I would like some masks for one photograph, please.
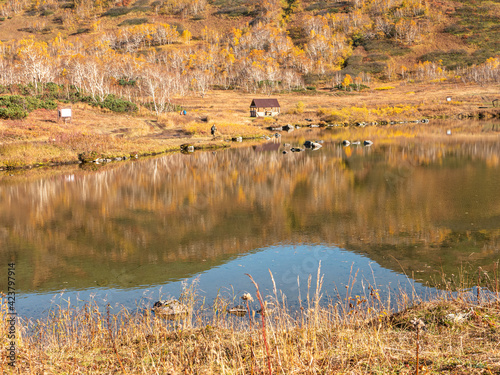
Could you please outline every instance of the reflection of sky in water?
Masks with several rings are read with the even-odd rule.
[[[235,258],[233,260],[187,279],[188,285],[198,276],[198,292],[201,297],[206,297],[207,304],[211,304],[218,292],[228,299],[239,298],[243,292],[255,293],[254,287],[245,273],[251,274],[258,283],[262,294],[272,294],[273,287],[268,268],[273,274],[278,292],[282,291],[287,297],[289,306],[293,307],[298,305],[298,294],[297,275],[300,279],[301,297],[305,302],[308,276],[312,274],[311,289],[311,298],[315,290],[318,265],[321,260],[321,273],[324,277],[323,292],[325,301],[329,297],[336,299],[336,287],[344,299],[346,292],[345,285],[349,284],[350,274],[354,277],[357,271],[356,281],[350,295],[360,294],[369,293],[368,285],[376,285],[382,297],[386,299],[389,286],[392,294],[402,289],[411,294],[412,285],[420,296],[430,290],[418,283],[411,282],[406,276],[381,267],[366,257],[337,248],[318,245],[277,245]],[[66,306],[69,299],[72,307],[81,306],[92,297],[101,307],[109,303],[111,307],[126,306],[130,311],[142,304],[150,307],[158,298],[177,297],[182,287],[182,280],[145,288],[119,289],[92,288],[80,291],[67,291],[59,294],[47,293],[38,294],[31,293],[18,296],[16,307],[19,315],[27,317],[43,317],[49,309],[55,308],[57,304]]]

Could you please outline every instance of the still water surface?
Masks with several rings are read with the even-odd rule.
[[[42,317],[57,303],[83,304],[92,297],[99,303],[132,308],[143,304],[149,306],[160,297],[178,296],[182,282],[197,280],[199,294],[211,302],[218,292],[229,298],[254,289],[246,273],[250,273],[266,293],[273,289],[269,269],[274,275],[277,288],[285,293],[291,306],[298,302],[298,276],[302,300],[307,292],[307,276],[313,274],[313,284],[320,260],[326,295],[335,299],[357,272],[355,294],[362,293],[368,284],[376,286],[385,296],[390,291],[415,289],[421,296],[431,292],[430,285],[442,288],[441,275],[457,274],[460,268],[475,270],[480,266],[492,273],[500,258],[500,145],[499,141],[467,142],[449,139],[445,142],[420,142],[416,140],[399,143],[376,142],[372,147],[355,146],[345,147],[333,141],[328,131],[309,133],[303,132],[258,146],[186,155],[178,154],[108,166],[96,172],[76,168],[49,178],[20,180],[2,178],[0,185],[0,277],[0,289],[4,291],[8,262],[16,262],[17,312],[24,317]],[[284,142],[300,145],[307,138],[325,140],[321,150],[282,154]]]

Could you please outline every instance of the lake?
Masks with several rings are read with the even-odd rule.
[[[456,277],[477,278],[478,266],[493,276],[500,258],[500,141],[470,141],[453,137],[439,141],[377,141],[371,146],[353,145],[345,147],[332,137],[334,130],[309,130],[303,129],[258,145],[189,154],[176,154],[103,166],[65,167],[45,177],[8,172],[2,175],[0,182],[0,290],[6,291],[7,263],[15,262],[16,273],[17,313],[25,317],[42,317],[58,304],[82,305],[91,299],[102,305],[109,303],[113,308],[150,306],[161,297],[178,296],[183,284],[196,282],[198,295],[210,304],[218,293],[231,300],[255,289],[246,274],[251,274],[266,295],[272,291],[271,271],[278,290],[285,294],[292,308],[306,299],[308,275],[312,275],[313,287],[320,262],[325,300],[345,297],[346,284],[354,284],[351,289],[354,294],[366,293],[372,285],[386,298],[402,290],[422,296],[455,284]],[[283,154],[285,142],[297,147],[307,139],[324,141],[320,150]]]

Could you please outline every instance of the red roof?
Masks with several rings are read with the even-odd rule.
[[[280,106],[277,99],[273,98],[275,99],[253,99],[251,104],[250,107],[266,108],[271,107],[280,107]]]

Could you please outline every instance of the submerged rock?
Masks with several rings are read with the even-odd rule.
[[[238,316],[245,316],[247,312],[247,309],[242,305],[237,305],[233,307],[227,309],[228,313]]]
[[[277,311],[277,307],[275,303],[273,302],[265,301],[264,304],[264,308],[265,314],[271,314]],[[262,309],[258,309],[257,311],[256,309],[256,314],[262,314]]]
[[[170,319],[180,318],[188,314],[189,311],[187,306],[175,299],[171,299],[167,300],[161,300],[156,302],[153,306],[152,311],[157,315]]]

